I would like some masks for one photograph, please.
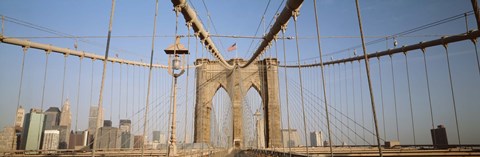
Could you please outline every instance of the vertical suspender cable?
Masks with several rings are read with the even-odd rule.
[[[358,133],[356,133],[357,131],[357,125],[355,124],[356,122],[356,113],[355,96],[355,87],[354,70],[354,62],[351,62],[352,79],[352,90],[353,102],[352,100],[353,104],[352,103],[353,107],[353,111],[354,127],[355,125],[354,129],[356,135]],[[358,144],[357,137],[358,136],[355,136],[355,144]]]
[[[127,72],[126,76],[127,74],[126,81],[127,82],[126,85],[127,85],[126,88],[127,88],[126,91],[127,92],[126,95],[127,93],[126,97],[125,112],[125,118],[129,119],[128,118],[128,106],[129,100],[128,102],[129,94],[129,67],[127,63],[126,65],[126,70],[127,68],[126,74]],[[133,108],[132,109],[133,111]]]
[[[383,126],[384,138],[386,141],[387,131],[386,133],[385,117],[385,108],[383,94],[383,84],[381,70],[382,72],[381,67],[381,61],[379,57],[377,58],[378,60],[379,73],[380,85],[380,93],[382,105],[382,116]]]
[[[408,59],[407,52],[404,52],[405,59],[405,63],[407,76],[407,82],[409,98],[410,105],[410,109],[412,125],[413,137],[414,145],[416,145],[415,127],[414,122],[414,117],[413,110],[412,99],[410,83],[409,71],[408,64]]]
[[[287,123],[288,131],[287,129],[288,135],[289,142],[291,139],[291,135],[290,119],[289,105],[288,88],[288,80],[287,69],[284,65],[284,71],[285,89],[285,93],[287,116]],[[286,48],[285,37],[286,25],[283,25],[282,28],[282,35],[283,47],[283,51],[284,63],[286,63]],[[287,141],[287,143],[289,150],[289,156],[291,156],[291,146]]]
[[[81,80],[82,66],[83,60],[83,56],[80,56],[79,59],[80,64],[79,67],[78,85],[77,90],[77,97],[75,116],[75,127],[74,132],[78,131],[77,130],[78,124],[78,118],[79,106],[80,94]],[[74,138],[74,140],[73,145],[76,146],[76,138]],[[75,42],[75,49],[77,49],[77,46]]]
[[[397,107],[396,94],[395,78],[393,64],[393,59],[391,54],[390,56],[391,69],[392,79],[393,90],[394,104],[395,115],[396,125],[396,129],[397,141],[399,141],[399,132],[398,115]]]
[[[274,37],[275,49],[275,59],[276,57],[278,61],[278,53],[277,40],[277,36]],[[280,115],[280,120],[281,128],[283,128],[283,117],[282,119]],[[281,98],[281,94],[280,89],[279,87],[278,94],[278,97]],[[283,152],[285,152],[285,146],[286,145],[282,144]],[[280,77],[277,73],[277,80],[279,80],[280,80]],[[281,106],[281,104],[279,106],[280,113],[282,111]],[[281,82],[277,81],[278,85],[279,86],[280,86],[280,83]],[[280,100],[279,103],[281,103],[281,102]]]
[[[23,47],[23,51],[22,60],[21,69],[20,82],[18,95],[17,100],[17,111],[20,106],[20,100],[22,91],[23,79],[24,72],[25,58],[28,48],[29,47]],[[15,124],[14,125],[15,127]]]
[[[89,106],[90,106],[94,103],[92,103],[93,91],[93,81],[94,67],[94,63],[95,59],[92,59],[91,72],[91,79],[90,92],[91,90],[90,95],[90,102]]]
[[[46,60],[45,64],[44,77],[43,83],[42,96],[41,107],[40,109],[42,112],[44,103],[45,88],[47,77],[48,62],[49,54],[52,52],[50,51],[46,51]],[[41,134],[37,136],[37,141],[40,141],[41,135]],[[42,123],[39,123],[39,127],[41,127]]]
[[[477,25],[477,29],[479,29],[480,31],[480,16],[479,9],[478,5],[477,0],[471,0],[472,5],[476,20]],[[475,46],[476,57],[478,69],[479,71],[479,75],[480,73],[480,64],[479,57],[477,49],[477,45],[476,38],[471,40],[474,42]]]
[[[41,108],[39,109],[43,109],[44,102],[45,88],[47,77],[48,62],[49,54],[51,53],[50,51],[46,51],[46,55],[45,66],[44,75],[43,84],[42,95]]]
[[[62,95],[61,99],[62,97],[61,101],[60,106],[62,106],[64,98],[65,81],[66,76],[67,60],[68,55],[66,53],[64,56],[64,67],[63,76],[62,91],[61,95]]]
[[[187,64],[186,77],[186,81],[185,98],[185,113],[184,136],[184,140],[183,144],[185,144],[187,139],[186,137],[187,133],[187,126],[188,118],[187,120],[188,112],[188,97],[189,73],[189,65],[190,61],[189,59],[189,55],[187,55]],[[188,33],[187,48],[189,51],[190,47],[190,34],[191,22],[188,22],[187,25]]]
[[[366,139],[365,136],[365,120],[364,107],[363,90],[362,72],[361,65],[360,67],[361,63],[361,62],[359,59],[358,64],[359,62],[359,68],[358,66],[359,72],[359,77],[360,95],[361,108],[362,122],[362,128],[363,126],[362,133],[363,137],[361,138]],[[367,140],[364,140],[364,144],[366,141]]]
[[[114,81],[114,63],[112,60],[111,64],[112,62],[111,77],[111,88],[110,97],[111,95],[110,99],[111,97],[110,102],[110,120],[114,120],[112,119],[113,111],[113,97],[114,89],[113,91]]]
[[[335,109],[334,111],[336,111],[337,100],[336,97],[336,83],[335,64],[333,64],[331,70],[333,74],[332,77],[333,83],[332,94],[332,99],[330,100],[333,102],[329,104],[336,107],[331,107]],[[333,115],[335,119],[335,133],[337,137],[338,137],[339,131],[338,123],[337,112],[332,112]],[[337,144],[341,143],[341,139],[340,138],[335,138],[339,141],[338,142]],[[342,136],[344,135],[339,135]]]
[[[347,120],[347,128],[350,128],[350,124],[349,126],[350,120],[348,119],[349,111],[349,104],[348,106],[349,99],[347,91],[348,91],[347,73],[347,63],[344,63],[344,67],[345,71],[344,69],[345,87],[345,100]],[[350,135],[351,129],[349,129],[347,133],[347,136],[350,140]]]
[[[379,155],[382,157],[383,155],[381,147],[379,134],[378,127],[377,119],[376,115],[375,104],[372,86],[370,76],[370,71],[368,58],[366,50],[363,32],[361,18],[360,13],[358,0],[356,0],[356,6],[358,18],[359,25],[362,42],[362,46],[365,60],[365,65],[367,74],[367,78],[369,86],[370,96],[371,101],[372,111],[373,116],[375,125],[375,131],[377,143],[377,146],[379,150]]]
[[[296,40],[297,57],[298,69],[300,85],[300,90],[301,100],[302,110],[304,130],[305,144],[307,156],[309,155],[309,151],[307,143],[308,140],[307,135],[306,118],[304,106],[303,90],[303,86],[302,73],[300,59],[300,54],[298,38],[297,24],[297,20],[299,11],[297,10],[296,10],[292,13],[294,21],[294,25]]]
[[[451,89],[452,101],[454,109],[455,122],[456,126],[457,133],[458,143],[461,144],[460,132],[459,131],[459,126],[457,114],[456,104],[454,92],[453,86],[453,82],[451,73],[451,69],[449,57],[448,52],[448,48],[447,44],[442,45],[444,46],[446,54],[448,70],[450,86]]]
[[[342,116],[343,109],[342,96],[342,88],[341,73],[340,68],[341,70],[341,64],[338,64],[338,69],[339,73],[338,71],[339,76],[338,79],[339,85],[338,90],[339,88],[339,100],[340,104],[339,102],[340,108],[340,118],[341,130],[344,130],[344,124],[343,126],[344,122],[344,116]],[[344,144],[346,140],[344,139],[346,139],[345,134],[342,133],[341,136],[343,137],[341,138],[342,142],[341,145],[343,145]]]
[[[20,106],[20,100],[22,88],[23,83],[24,67],[25,63],[25,59],[26,53],[28,49],[28,47],[23,47],[23,51],[22,60],[21,69],[20,82],[18,95],[17,100],[17,105],[15,113],[16,113],[18,109]],[[14,139],[12,140],[12,148],[13,150],[16,146],[13,143],[16,140]],[[14,125],[12,126],[16,126],[16,119],[14,121]],[[2,35],[3,33],[3,21],[2,22]],[[15,136],[12,137],[15,138],[17,137]],[[3,15],[2,18],[3,19]]]
[[[147,86],[146,104],[145,107],[144,117],[143,136],[144,138],[146,135],[148,130],[147,129],[148,121],[147,117],[149,109],[149,103],[150,89],[151,77],[154,53],[155,40],[156,28],[156,22],[158,11],[158,0],[156,0],[155,7],[154,25],[152,39],[152,43],[151,47],[152,47],[150,58],[149,71]],[[144,155],[144,144],[142,144],[141,156],[143,157]],[[146,140],[145,138],[144,140]]]
[[[112,3],[110,17],[108,34],[106,48],[105,57],[103,61],[103,68],[101,84],[100,89],[99,98],[98,109],[97,113],[100,113],[102,109],[103,105],[103,91],[105,79],[107,62],[109,49],[110,43],[112,26],[114,13],[115,7],[115,0],[112,0]],[[92,152],[92,156],[95,156],[95,152],[98,134],[98,130],[95,131],[94,139],[94,143]],[[99,125],[99,116],[97,116],[97,124],[96,126],[98,129]]]
[[[430,89],[430,85],[429,81],[427,65],[425,53],[425,49],[422,48],[422,52],[423,56],[424,64],[425,73],[427,85],[428,99],[430,111],[431,120],[432,128],[432,129],[436,128],[433,126],[435,125],[434,122],[433,109],[432,105]],[[435,141],[435,138],[432,138],[433,141],[432,142],[433,146],[436,142]],[[435,132],[434,131],[432,136],[436,137],[435,136]]]
[[[119,73],[120,77],[119,84],[119,98],[118,115],[119,121],[121,118],[121,109],[122,99],[121,101],[122,97],[122,63],[119,63],[119,71],[120,71]]]

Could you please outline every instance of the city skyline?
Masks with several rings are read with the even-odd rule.
[[[186,1],[195,13],[194,28],[188,28],[189,12],[179,12],[178,19],[169,2],[160,2],[157,24],[153,25],[155,1],[135,2],[117,1],[107,45],[107,28],[112,3],[108,1],[98,2],[94,1],[70,2],[51,0],[48,6],[44,2],[0,1],[0,15],[2,19],[0,70],[0,112],[4,117],[0,122],[0,129],[10,132],[9,127],[15,128],[16,135],[25,136],[19,144],[24,149],[42,149],[46,140],[58,139],[58,149],[77,148],[85,144],[94,144],[92,139],[97,137],[94,147],[105,149],[120,148],[159,147],[169,143],[172,132],[176,134],[176,142],[205,142],[216,146],[253,147],[259,145],[268,147],[322,145],[329,140],[329,145],[375,145],[377,141],[403,145],[434,145],[432,129],[445,128],[445,137],[450,145],[477,145],[480,140],[476,135],[480,128],[476,123],[480,109],[480,65],[476,39],[479,26],[470,1],[427,0],[421,1],[407,0],[403,1],[385,0],[361,1],[358,9],[354,1],[295,1],[290,3],[303,3],[298,11],[284,17],[279,13],[291,6],[283,1],[260,1],[256,2],[234,1],[224,2]],[[186,57],[165,54],[164,49],[178,40],[190,53]],[[172,78],[171,62],[182,64],[185,69]],[[285,140],[288,128],[293,132],[291,141]],[[106,44],[110,60],[103,62]],[[229,52],[227,47],[234,44],[236,52]],[[256,58],[249,58],[257,50],[261,54]],[[252,61],[252,65],[241,67],[247,61]],[[364,48],[371,58],[363,57]],[[275,22],[287,19],[283,25]],[[200,32],[199,39],[192,35]],[[150,59],[155,67],[149,68]],[[361,16],[357,16],[357,9],[361,10]],[[320,57],[325,65],[320,67]],[[280,39],[269,41],[272,36]],[[196,22],[203,24],[201,29]],[[363,30],[359,26],[363,21]]]

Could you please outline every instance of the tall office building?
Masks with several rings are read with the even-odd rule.
[[[282,142],[285,147],[296,147],[300,145],[300,139],[298,133],[296,129],[290,129],[290,131],[287,129],[283,129],[281,130],[282,136]],[[290,137],[289,135],[290,133]]]
[[[121,144],[121,135],[119,129],[115,127],[108,126],[104,126],[99,129],[98,130],[97,137],[98,139],[96,147],[98,149],[111,149],[120,148]]]
[[[69,145],[69,149],[73,149],[78,150],[84,148],[87,144],[88,131],[84,130],[86,131],[71,131],[70,134]]]
[[[21,106],[18,107],[20,108],[17,108],[16,116],[15,121],[15,127],[23,127],[24,120],[25,116],[25,111],[23,107]]]
[[[44,130],[52,130],[54,127],[59,125],[60,119],[60,114],[61,112],[59,108],[57,107],[49,107],[44,113],[45,115]]]
[[[61,128],[59,137],[60,141],[59,148],[62,149],[67,149],[68,147],[70,133],[71,123],[71,113],[70,108],[69,99],[67,98],[62,107],[59,124],[60,128]]]
[[[89,116],[88,127],[88,131],[89,135],[94,135],[95,131],[102,126],[103,126],[103,109],[101,109],[99,110],[98,106],[90,106]],[[98,122],[98,127],[97,125]],[[98,116],[98,120],[97,118]]]
[[[431,129],[431,132],[432,142],[435,148],[445,149],[450,147],[448,145],[448,140],[447,136],[446,129],[443,125],[438,125],[437,128],[433,129]]]
[[[323,146],[323,132],[321,131],[313,131],[315,132],[311,132],[310,135],[310,142],[311,146],[312,146],[316,147]]]
[[[123,148],[133,148],[133,137],[131,133],[131,120],[125,119],[121,119],[119,123],[119,130],[121,134],[121,142],[120,147]]]
[[[59,146],[59,137],[60,131],[56,130],[45,130],[44,133],[43,137],[42,150],[57,150]]]
[[[90,106],[88,122],[88,127],[87,132],[88,130],[88,143],[90,148],[93,148],[93,140],[96,130],[103,126],[103,110],[101,107],[99,110],[98,106]]]
[[[23,150],[38,150],[40,149],[42,130],[43,132],[43,124],[45,116],[40,109],[36,109],[32,108],[29,113],[26,114],[25,119],[24,125],[22,133],[22,138],[21,147],[19,147]]]

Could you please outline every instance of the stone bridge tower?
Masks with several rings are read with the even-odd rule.
[[[194,143],[210,143],[210,125],[212,105],[212,99],[219,88],[224,88],[231,100],[232,105],[233,131],[233,137],[228,141],[233,141],[233,146],[240,148],[244,146],[243,131],[243,100],[248,90],[252,87],[257,90],[261,97],[263,106],[265,123],[265,139],[266,147],[281,147],[280,118],[280,112],[278,78],[278,63],[276,58],[269,58],[256,62],[245,68],[226,69],[219,61],[211,61],[207,59],[197,59],[195,63],[196,67],[196,101],[194,123]],[[242,64],[247,63],[242,59],[234,59],[227,61],[231,64],[235,63]]]

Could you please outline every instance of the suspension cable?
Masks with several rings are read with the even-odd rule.
[[[20,101],[22,90],[23,80],[24,72],[25,58],[28,48],[29,47],[23,47],[22,62],[21,67],[20,82],[18,95],[17,100],[17,107],[17,111],[20,106]],[[15,123],[14,126],[16,125]]]
[[[287,68],[283,66],[284,70],[285,90],[285,95],[287,111],[287,125],[288,131],[287,129],[288,135],[289,142],[291,140],[291,136],[290,117],[289,105],[288,88]],[[283,25],[281,31],[282,29],[282,35],[283,48],[283,52],[284,62],[286,62],[286,45],[285,40],[283,37],[285,37],[285,33],[287,25]],[[287,144],[289,149],[288,152],[291,157],[291,146],[288,142]]]
[[[396,129],[397,140],[398,142],[400,138],[399,137],[399,131],[398,116],[396,96],[396,91],[395,78],[393,64],[393,60],[392,55],[388,55],[390,56],[391,69],[392,79],[393,90],[394,104],[395,113]]]
[[[459,144],[461,144],[460,132],[459,131],[459,126],[457,114],[456,104],[454,92],[453,82],[451,73],[451,69],[449,57],[448,52],[448,45],[446,44],[442,45],[444,46],[446,54],[448,70],[450,86],[451,88],[452,101],[454,109],[455,123],[456,124],[457,136]]]
[[[347,73],[347,63],[344,63],[344,70],[345,86],[345,100],[346,110],[347,116],[350,112],[349,111],[349,105],[348,105],[349,103],[348,90]],[[347,128],[351,127],[350,126],[350,120],[349,122],[347,117]],[[347,135],[347,137],[351,138],[350,137],[350,130],[348,130]]]
[[[114,120],[112,119],[113,111],[113,97],[114,89],[113,91],[114,81],[114,62],[112,62],[111,82],[110,85],[111,85],[110,96],[110,120]]]
[[[91,68],[91,79],[90,83],[91,81],[90,88],[90,92],[91,90],[90,95],[90,102],[89,106],[90,106],[94,103],[92,103],[93,91],[93,81],[94,67],[94,63],[95,59],[90,60],[92,61]]]
[[[15,113],[16,112],[17,112],[20,107],[20,102],[22,87],[23,82],[24,68],[25,62],[25,58],[28,48],[29,47],[23,47],[22,50],[23,48],[22,62],[21,67],[20,82],[18,95],[17,100],[17,105]],[[12,149],[16,149],[14,148],[16,147],[13,142],[15,141],[16,137],[17,136],[13,136],[12,143]],[[14,121],[14,125],[12,126],[16,126],[16,119]],[[2,35],[3,33],[3,21],[2,22]],[[3,19],[3,15],[2,18]]]
[[[125,112],[125,118],[128,118],[128,106],[129,100],[128,102],[129,98],[128,100],[129,96],[129,67],[127,63],[126,66],[126,70],[127,68],[126,76],[127,74],[126,81],[127,82],[126,85],[127,83],[126,89],[127,87],[126,92],[127,92],[126,95]],[[133,111],[133,108],[132,109]]]
[[[436,128],[433,126],[435,125],[434,122],[433,110],[431,98],[430,87],[429,79],[428,75],[428,71],[426,59],[425,49],[421,49],[422,51],[424,63],[425,74],[427,85],[428,98],[430,113],[430,115],[432,127],[432,129]],[[436,144],[435,139],[436,138],[431,139],[433,140],[432,143],[433,145]],[[436,137],[435,136],[435,131],[434,131],[432,136]]]
[[[185,144],[187,139],[186,137],[187,133],[188,111],[188,97],[189,73],[189,69],[191,68],[187,68],[186,73],[186,82],[185,99],[185,113],[184,136],[184,140],[183,144]],[[187,24],[188,36],[190,36],[190,30],[192,23],[188,22]],[[188,38],[187,41],[187,48],[189,51],[190,47],[190,38]],[[187,67],[189,67],[190,60],[189,59],[189,55],[187,55]]]
[[[122,99],[121,101],[122,97],[122,63],[119,63],[119,73],[120,77],[119,75],[120,80],[119,81],[119,97],[118,112],[118,116],[120,122],[121,116],[121,111]]]
[[[153,61],[154,53],[154,49],[155,43],[154,45],[156,30],[156,23],[158,11],[158,0],[156,0],[155,7],[154,25],[152,39],[152,43],[151,47],[152,47],[150,59],[150,63],[149,70],[147,88],[146,102],[144,116],[143,137],[145,137],[147,133],[147,127],[148,121],[147,117],[149,109],[149,104],[150,88],[151,78]],[[143,157],[144,155],[144,144],[142,144],[141,156]]]
[[[74,132],[76,132],[78,127],[78,114],[80,103],[79,105],[80,97],[81,80],[82,67],[83,59],[83,57],[79,57],[79,63],[80,61],[79,70],[78,82],[77,93],[76,104],[75,119],[75,127]],[[76,138],[74,138],[73,145],[76,146]],[[75,49],[77,49],[77,46],[75,42]]]
[[[386,139],[387,134],[386,130],[385,119],[385,111],[383,93],[383,87],[382,76],[381,71],[382,73],[381,65],[381,61],[379,57],[377,57],[378,61],[379,72],[380,86],[380,93],[382,105],[382,115],[383,127],[384,139]]]
[[[307,156],[309,155],[309,151],[307,143],[308,137],[307,139],[306,121],[304,105],[303,90],[303,86],[302,73],[300,59],[300,54],[298,38],[296,38],[297,59],[298,61],[298,69],[300,84],[301,89],[300,90],[301,99],[302,109],[303,120],[305,140],[305,144]],[[294,10],[292,14],[294,21],[295,36],[298,37],[297,22],[298,15],[299,11],[298,10]]]
[[[352,103],[353,107],[353,114],[355,124],[356,122],[356,112],[355,97],[356,99],[355,94],[356,94],[355,89],[355,81],[354,76],[355,78],[354,71],[354,62],[351,62],[352,79],[352,90],[353,102],[352,100],[353,104]],[[355,138],[355,143],[358,144],[357,137],[356,135]],[[357,127],[356,124],[354,130],[356,134],[357,131]],[[354,55],[356,55],[355,53]]]
[[[365,119],[364,108],[363,89],[362,72],[361,64],[360,60],[358,61],[359,67],[358,65],[359,73],[359,78],[360,94],[361,110],[362,122],[362,126],[365,127]],[[365,138],[365,129],[362,130],[363,138]]]
[[[67,63],[67,59],[68,55],[66,53],[64,56],[64,68],[63,75],[62,92],[61,96],[62,94],[60,106],[62,106],[64,98],[65,81],[66,75]]]
[[[356,0],[357,17],[358,19],[360,31],[362,41],[362,45],[365,61],[364,59],[367,76],[367,77],[369,88],[371,103],[372,112],[375,126],[375,132],[377,141],[377,145],[379,152],[380,157],[384,156],[383,155],[382,151],[381,146],[379,135],[377,119],[376,115],[375,102],[374,98],[372,85],[370,77],[370,70],[368,58],[366,50],[365,41],[364,41],[362,25],[360,11],[359,4],[358,0]]]
[[[408,63],[408,59],[407,52],[404,52],[405,60],[406,71],[407,77],[407,81],[408,91],[410,106],[410,110],[412,125],[413,137],[414,145],[416,145],[415,127],[414,118],[413,108],[412,99],[411,90],[410,81],[409,72]]]
[[[43,110],[44,101],[45,89],[46,82],[47,78],[48,60],[50,52],[48,51],[46,51],[45,67],[44,70],[44,77],[43,82],[42,95],[41,108],[39,108]]]
[[[111,9],[109,24],[108,35],[106,47],[105,57],[103,61],[103,68],[101,84],[99,96],[99,100],[97,113],[100,113],[102,109],[103,105],[103,91],[105,80],[106,71],[108,55],[109,51],[110,41],[112,26],[113,22],[113,18],[115,9],[115,0],[112,0],[112,4]],[[92,156],[95,156],[95,152],[96,146],[98,139],[98,131],[95,131],[93,147],[92,154]],[[98,128],[99,124],[100,123],[98,119],[101,117],[97,116],[96,130]]]

